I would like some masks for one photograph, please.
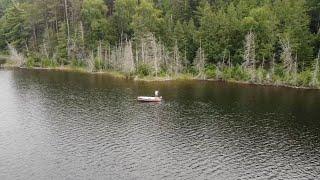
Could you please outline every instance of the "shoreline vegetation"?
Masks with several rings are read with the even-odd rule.
[[[62,70],[109,74],[113,76],[141,81],[164,81],[181,79],[196,80],[222,81],[249,84],[280,86],[299,88],[320,89],[320,3],[316,0],[268,0],[264,1],[252,0],[238,0],[222,1],[200,0],[195,1],[183,0],[158,1],[144,0],[119,0],[115,1],[93,0],[46,0],[14,1],[0,0],[0,52],[7,60],[6,67],[12,66],[21,68]]]
[[[319,90],[320,87],[310,86],[301,86],[293,85],[285,83],[278,82],[277,84],[273,82],[257,82],[240,80],[235,78],[225,79],[227,78],[203,78],[201,79],[191,74],[179,74],[173,77],[174,76],[141,76],[133,74],[129,75],[122,72],[111,70],[89,71],[86,68],[82,67],[63,66],[57,67],[59,66],[53,67],[20,67],[13,63],[4,63],[1,67],[6,69],[17,68],[31,70],[52,70],[56,71],[77,72],[89,74],[99,74],[111,76],[111,77],[136,81],[151,82],[161,82],[179,80],[194,80],[198,81],[219,82],[232,83],[242,85],[240,84],[247,85],[267,86],[278,87],[291,88],[298,89],[315,90]],[[233,71],[235,70],[229,69],[226,71]]]

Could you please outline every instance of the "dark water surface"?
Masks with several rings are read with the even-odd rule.
[[[92,75],[77,73],[48,71],[6,70],[1,69],[0,74],[0,179],[159,179],[313,179],[320,179],[320,91],[290,89],[207,82],[185,81],[149,83],[115,79],[104,75]],[[159,104],[151,104],[139,103],[135,100],[138,95],[152,95],[157,88],[166,101]]]

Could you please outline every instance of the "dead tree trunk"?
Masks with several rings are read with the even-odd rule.
[[[244,61],[243,66],[244,68],[255,69],[255,62],[256,64],[255,57],[255,36],[253,32],[251,31],[246,35],[245,40],[245,46],[244,57],[245,63]]]
[[[198,73],[197,77],[201,79],[205,79],[206,78],[205,75],[205,66],[206,58],[204,52],[202,48],[202,47],[200,42],[200,46],[197,52],[196,57],[194,61],[194,65]]]
[[[70,28],[69,24],[68,11],[68,5],[67,0],[64,0],[65,10],[65,16],[67,28],[67,50],[68,58],[70,53],[69,51],[71,50],[69,50],[70,40]]]
[[[292,73],[294,69],[293,66],[294,68],[294,60],[292,56],[292,51],[291,46],[289,40],[283,40],[285,41],[281,41],[282,51],[283,49],[282,55],[281,53],[281,58],[283,62],[283,65],[285,69],[288,74]]]
[[[318,77],[319,75],[319,65],[320,55],[320,51],[319,49],[318,55],[315,61],[313,74],[311,84],[310,82],[310,86],[311,86],[315,87],[319,85]]]

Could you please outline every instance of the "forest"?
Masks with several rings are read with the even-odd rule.
[[[28,0],[0,0],[0,54],[9,56],[12,63],[18,66],[29,67],[67,67],[82,68],[89,72],[112,71],[120,72],[129,76],[146,77],[175,77],[186,75],[198,79],[209,79],[279,85],[309,87],[320,88],[320,0],[314,0],[157,0]]]

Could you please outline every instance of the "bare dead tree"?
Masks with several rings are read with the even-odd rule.
[[[153,65],[155,72],[156,77],[158,76],[159,66],[158,50],[158,45],[155,38],[154,37],[153,35],[152,43],[151,46],[152,44],[153,60]]]
[[[68,35],[67,40],[67,47],[68,57],[70,53],[69,51],[71,50],[69,50],[70,40],[70,28],[69,24],[68,9],[68,4],[67,0],[64,0],[65,12],[65,16],[67,28],[67,37]]]
[[[97,63],[99,69],[96,70],[101,70],[103,61],[102,56],[103,58],[102,51],[102,44],[100,40],[99,43],[99,44],[97,48],[97,52],[94,63],[96,64]]]
[[[175,45],[173,49],[173,55],[171,65],[171,74],[172,72],[175,76],[176,75],[182,71],[182,63],[180,54],[179,49],[177,44],[177,40],[175,43]]]
[[[272,65],[271,70],[271,74],[273,75],[275,72],[275,54],[273,54],[272,60],[272,64],[271,67]]]
[[[198,73],[197,77],[201,79],[205,79],[206,78],[205,75],[205,65],[206,59],[205,54],[202,48],[201,44],[200,42],[200,47],[198,49],[195,60],[194,61],[194,65]]]
[[[84,29],[82,21],[80,21],[80,29],[79,27],[81,36],[81,41],[84,42]]]
[[[124,47],[123,58],[123,62],[122,71],[126,73],[130,73],[134,72],[135,68],[134,59],[132,49],[132,45],[131,41],[126,41]]]
[[[142,59],[140,60],[138,65],[144,64],[145,65],[149,67],[154,73],[157,76],[160,70],[160,68],[163,63],[165,55],[161,54],[163,53],[162,49],[163,50],[161,42],[158,42],[154,35],[152,33],[148,33],[139,39],[140,43],[140,48],[139,52],[136,52],[136,56],[140,56],[135,58],[138,59],[135,61]]]
[[[245,42],[244,47],[245,49],[244,54],[244,58],[245,62],[243,63],[243,67],[246,68],[255,69],[256,60],[255,59],[255,37],[254,33],[250,30],[250,31],[245,37]]]
[[[49,58],[49,55],[47,47],[47,44],[44,39],[43,42],[41,49],[40,48],[41,54],[42,54],[47,58]]]
[[[9,53],[10,55],[9,60],[13,61],[16,64],[20,67],[24,65],[26,63],[25,60],[24,56],[17,51],[14,47],[14,46],[8,43],[7,46],[8,44]]]
[[[87,67],[89,72],[93,72],[95,67],[95,59],[94,54],[95,53],[91,52],[89,58],[87,58]]]
[[[294,69],[294,60],[292,56],[292,50],[289,40],[282,40],[281,43],[282,50],[283,50],[281,54],[281,58],[283,62],[283,65],[286,71],[286,73],[292,73]]]
[[[297,61],[295,61],[293,66],[292,75],[292,84],[295,85],[297,84],[298,76],[298,68]]]
[[[319,85],[319,79],[318,81],[319,71],[319,65],[320,55],[320,51],[319,49],[318,55],[315,61],[313,69],[314,69],[313,71],[312,80],[310,84],[310,86],[311,86],[315,87]]]
[[[266,78],[269,82],[270,81],[272,76],[274,75],[275,71],[275,54],[273,54],[271,65],[270,72],[267,73]]]
[[[258,77],[257,78],[256,69],[255,44],[255,37],[254,33],[250,30],[248,34],[245,36],[244,49],[244,54],[243,59],[244,57],[244,62],[242,65],[243,68],[249,73],[251,77],[251,81],[256,81]]]
[[[231,58],[230,51],[228,51],[228,64],[230,69],[232,66],[233,66],[231,62]]]

